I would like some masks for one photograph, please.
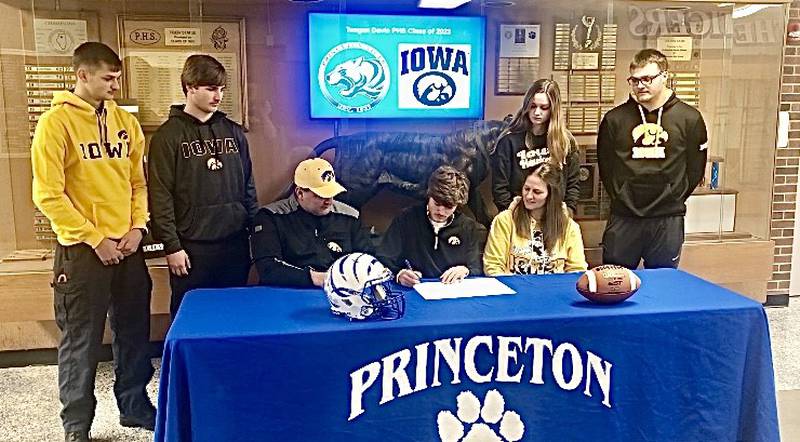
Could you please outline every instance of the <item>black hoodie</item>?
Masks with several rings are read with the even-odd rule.
[[[496,206],[501,211],[507,209],[515,197],[520,195],[529,169],[549,160],[550,154],[547,144],[547,133],[533,136],[533,145],[529,149],[525,142],[526,132],[517,132],[505,135],[497,143],[497,147],[492,157],[492,192]],[[562,166],[564,173],[564,202],[574,213],[577,209],[577,205],[580,194],[580,160],[578,148],[575,141],[571,138],[569,151]]]
[[[472,276],[484,274],[481,256],[487,235],[485,227],[466,215],[456,211],[450,221],[436,233],[428,217],[426,205],[422,204],[405,210],[395,218],[384,235],[381,245],[378,250],[378,259],[395,274],[407,266],[406,259],[413,269],[421,272],[424,278],[438,278],[448,269],[455,266],[466,266]]]
[[[163,242],[165,253],[170,254],[182,249],[181,241],[219,241],[247,231],[258,208],[248,144],[241,127],[226,117],[224,113],[217,111],[205,123],[184,112],[184,106],[171,106],[169,118],[156,132],[151,139],[148,158],[149,199],[153,234],[156,239]]]
[[[685,201],[703,178],[707,157],[707,136],[705,123],[699,111],[679,99],[673,94],[662,107],[649,111],[637,103],[633,98],[609,111],[602,120],[597,140],[598,164],[602,182],[611,199],[611,212],[616,215],[632,217],[658,217],[684,215],[686,211]],[[663,132],[658,129],[659,122]]]

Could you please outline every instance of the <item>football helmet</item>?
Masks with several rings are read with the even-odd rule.
[[[334,314],[345,316],[352,320],[379,319],[389,320],[398,319],[403,316],[405,308],[405,299],[401,292],[392,290],[390,283],[393,278],[392,272],[371,255],[362,253],[352,253],[341,257],[332,264],[328,272],[324,285],[324,289]]]

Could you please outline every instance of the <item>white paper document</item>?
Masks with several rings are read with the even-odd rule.
[[[446,284],[439,282],[425,282],[416,284],[413,288],[426,300],[434,300],[464,298],[511,294],[515,294],[516,292],[503,283],[494,278],[470,278],[457,283],[450,284]]]

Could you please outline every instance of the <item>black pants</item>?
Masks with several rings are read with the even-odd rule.
[[[644,268],[677,268],[680,260],[680,256],[684,238],[684,216],[676,216],[653,218],[639,218],[619,216],[611,214],[603,234],[603,264],[616,264],[632,269],[637,268],[641,258],[644,262]]]
[[[56,322],[62,334],[58,350],[59,392],[63,407],[61,417],[65,431],[82,431],[90,429],[95,413],[96,400],[94,393],[96,371],[106,317],[109,316],[113,335],[112,347],[115,363],[115,377],[114,392],[121,415],[142,416],[154,412],[145,389],[154,372],[147,350],[150,336],[150,304],[152,283],[141,250],[123,260],[120,264],[104,266],[90,246],[80,244],[66,247],[57,244],[54,267],[54,302]]]
[[[200,288],[218,288],[246,286],[251,265],[249,241],[248,235],[244,234],[223,241],[213,242],[196,242],[184,240],[180,242],[188,255],[191,267],[187,276],[177,276],[170,273],[171,298],[170,311],[172,319],[176,316],[183,298],[188,291]]]

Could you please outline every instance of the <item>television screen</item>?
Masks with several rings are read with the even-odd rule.
[[[312,118],[483,118],[483,103],[485,24],[483,17],[448,17],[311,13],[309,19],[310,112]]]

